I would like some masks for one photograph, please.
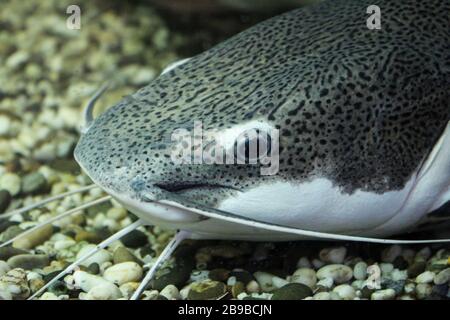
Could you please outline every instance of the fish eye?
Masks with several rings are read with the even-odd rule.
[[[240,134],[236,140],[234,146],[234,150],[235,160],[237,164],[255,164],[266,156],[270,155],[271,151],[271,139],[270,135],[266,132],[262,130],[258,129],[250,129]]]

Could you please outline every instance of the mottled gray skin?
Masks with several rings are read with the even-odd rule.
[[[376,0],[382,11],[382,30],[368,30],[366,7],[373,4],[372,0],[334,0],[292,11],[262,23],[195,57],[183,65],[156,79],[133,95],[123,100],[96,119],[89,131],[81,137],[75,152],[76,158],[91,177],[99,184],[117,192],[139,197],[160,187],[212,206],[235,190],[246,190],[262,183],[285,180],[301,183],[319,175],[327,178],[350,194],[358,189],[380,193],[401,189],[427,156],[450,119],[450,0]],[[205,129],[224,129],[252,120],[264,121],[280,128],[281,138],[280,170],[277,176],[260,176],[258,166],[190,165],[174,166],[170,158],[170,135],[176,128],[191,128],[194,120],[202,120]]]

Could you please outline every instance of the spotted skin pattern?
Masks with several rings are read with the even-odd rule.
[[[450,0],[334,0],[289,12],[259,24],[210,49],[158,78],[131,96],[127,97],[97,118],[87,133],[82,136],[75,152],[76,158],[92,178],[102,186],[136,197],[160,187],[212,206],[238,190],[247,190],[260,184],[283,180],[299,183],[321,176],[329,179],[345,193],[351,193],[358,189],[379,193],[402,189],[430,152],[450,119]],[[266,123],[280,130],[280,170],[276,176],[261,176],[258,165],[174,165],[170,158],[170,135],[177,128],[192,128],[194,120],[201,120],[205,130],[214,129],[221,131],[251,121]],[[381,30],[369,30],[366,25],[368,5],[377,4],[382,11]]]

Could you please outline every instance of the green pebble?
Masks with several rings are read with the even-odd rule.
[[[49,167],[57,171],[68,173],[75,175],[79,175],[80,173],[80,168],[76,161],[73,159],[62,159],[58,158],[53,160],[49,163]]]
[[[94,217],[99,213],[106,213],[111,207],[112,209],[112,204],[109,202],[104,202],[106,203],[101,203],[97,205],[91,207],[87,209],[87,215],[90,217]]]
[[[27,175],[22,178],[22,193],[25,194],[39,194],[47,192],[49,187],[46,179],[42,174],[38,172],[34,172]]]
[[[290,283],[280,288],[275,290],[274,292],[271,300],[301,300],[307,297],[312,296],[313,293],[311,289],[307,286],[303,284],[297,283]]]
[[[167,285],[171,284],[177,287],[183,287],[190,278],[191,272],[194,268],[194,264],[193,259],[189,258],[178,258],[174,267],[169,269],[161,270],[161,272],[166,272],[152,280],[151,285],[153,289],[160,291],[166,287]]]
[[[216,299],[222,296],[226,293],[226,289],[227,289],[225,284],[221,282],[209,280],[205,280],[200,282],[194,283],[192,284],[188,294],[188,300],[209,300]]]
[[[50,260],[48,256],[47,255],[35,254],[23,254],[21,255],[17,255],[8,259],[7,264],[12,268],[21,268],[27,270],[37,269],[41,269],[50,264]]]
[[[147,244],[148,240],[147,235],[143,232],[139,230],[134,230],[122,238],[121,241],[126,247],[129,247],[135,249],[143,246]]]
[[[100,267],[98,263],[94,262],[95,263],[90,264],[87,269],[87,272],[93,275],[96,275],[100,273]]]
[[[139,259],[130,252],[127,248],[123,247],[118,247],[114,252],[113,256],[113,260],[114,264],[118,264],[124,262],[135,262],[141,265],[144,264]]]
[[[11,197],[10,193],[6,190],[0,190],[0,214],[4,212],[9,206],[11,201]]]
[[[25,254],[29,253],[25,250],[20,249],[12,247],[1,247],[0,250],[0,260],[6,261],[10,258],[19,255]]]
[[[55,270],[57,271],[53,271],[49,273],[43,275],[43,279],[45,283],[48,283],[49,282],[55,277],[63,271],[64,270]]]
[[[232,286],[231,291],[233,298],[237,298],[240,293],[245,292],[245,285],[241,282],[238,281]]]
[[[395,266],[393,267],[400,270],[404,270],[408,268],[408,262],[401,256],[397,256],[399,257],[396,257],[392,264]]]
[[[420,274],[425,271],[426,265],[426,263],[427,262],[419,260],[421,261],[416,261],[412,264],[410,266],[407,270],[408,276],[410,278],[414,278],[418,276]]]
[[[24,230],[17,225],[13,225],[9,227],[2,233],[2,241],[7,241],[11,239],[24,232]]]
[[[10,227],[16,225],[20,224],[17,222],[15,222],[7,220],[0,220],[0,233],[4,232],[6,230]]]
[[[376,290],[371,289],[366,286],[364,286],[361,290],[361,298],[366,299],[371,299],[371,297],[372,293]]]

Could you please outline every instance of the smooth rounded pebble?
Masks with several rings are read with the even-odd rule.
[[[10,194],[13,197],[19,194],[21,190],[21,178],[16,174],[7,172],[7,173],[2,174],[0,177],[0,189],[2,189],[7,190]]]
[[[209,280],[206,280],[201,282],[193,283],[190,288],[187,299],[190,300],[204,300],[215,299],[219,298],[225,294],[226,290],[226,285],[221,282]]]
[[[123,237],[122,236],[121,242],[127,247],[133,248],[133,249],[141,247],[147,244],[148,243],[148,239],[147,235],[143,232],[139,230],[134,230],[128,234]]]
[[[434,281],[435,273],[431,271],[425,271],[417,276],[415,280],[416,283],[431,283]]]
[[[27,279],[25,270],[21,269],[12,269],[4,275],[0,277],[0,292],[8,292],[7,296],[9,296],[13,299],[26,299],[30,294],[30,290]]]
[[[112,260],[112,256],[110,252],[104,249],[100,249],[100,250],[82,262],[81,265],[82,265],[86,267],[93,263],[98,263],[96,264],[101,265],[106,262],[110,262]],[[76,258],[79,259],[90,252],[92,250],[96,248],[96,245],[92,244],[88,244],[82,248],[78,253]]]
[[[12,198],[10,193],[6,190],[0,190],[0,216],[9,206]]]
[[[96,275],[92,275],[84,271],[77,271],[73,274],[73,278],[76,286],[80,288],[85,292],[89,293],[91,289],[100,286],[100,288],[105,288],[109,291],[108,296],[109,294],[110,299],[119,299],[122,295],[118,287],[112,283],[106,280],[101,277]],[[99,291],[94,291],[95,294]],[[97,290],[101,291],[98,288]]]
[[[7,262],[0,260],[0,277],[7,273],[11,269]]]
[[[317,282],[317,278],[316,273],[313,269],[307,268],[301,268],[297,270],[296,270],[292,276],[291,278],[291,282],[294,283],[300,283],[305,285],[312,289],[314,288]]]
[[[53,229],[52,225],[45,225],[40,228],[29,233],[15,240],[12,245],[14,248],[26,250],[32,249],[48,240],[53,234]]]
[[[271,292],[277,288],[273,283],[273,279],[275,276],[271,274],[266,272],[261,272],[259,271],[254,273],[254,276],[261,288],[264,292]]]
[[[48,256],[46,255],[38,254],[40,255],[34,254],[24,254],[22,255],[18,255],[10,258],[7,262],[11,269],[18,268],[24,269],[27,270],[37,269],[41,269],[50,264],[50,260]]]
[[[345,247],[338,247],[336,248],[326,248],[321,250],[319,254],[320,259],[324,262],[328,263],[337,264],[341,264],[343,263],[346,256],[347,250]]]
[[[169,300],[180,299],[181,297],[178,288],[173,285],[168,285],[162,290],[161,291],[159,294],[165,297]]]
[[[432,291],[432,287],[430,284],[426,283],[421,283],[417,284],[415,290],[417,299],[424,299],[431,295]]]
[[[110,283],[104,283],[96,286],[95,286],[88,291],[88,293],[83,296],[83,300],[114,300],[118,299],[122,297],[122,294],[118,288],[114,285]]]
[[[23,195],[24,194],[39,194],[47,191],[48,187],[47,181],[45,177],[40,173],[38,172],[34,172],[27,175],[22,178],[22,183],[21,187]]]
[[[127,248],[120,246],[114,252],[113,256],[113,260],[114,264],[117,264],[125,262],[135,262],[139,264],[141,264],[141,263],[138,258],[127,249]]]
[[[319,269],[316,274],[318,279],[322,279],[329,278],[333,279],[334,283],[339,284],[345,283],[346,282],[350,280],[353,276],[353,270],[349,267],[345,265],[339,264],[330,264],[332,265],[327,265]]]
[[[290,283],[274,291],[271,300],[301,300],[306,298],[310,296],[312,296],[313,292],[312,291],[309,287],[303,284],[297,283]]]
[[[128,282],[135,282],[139,281],[142,277],[143,271],[142,267],[138,264],[134,262],[124,262],[112,266],[105,271],[103,275],[104,278],[109,281],[120,286],[121,285]]]
[[[371,300],[390,300],[394,299],[396,294],[394,289],[385,289],[383,290],[378,290],[372,293],[371,296]]]
[[[434,283],[437,285],[441,285],[449,282],[450,280],[450,268],[448,268],[441,271],[436,275],[434,279]]]
[[[4,260],[5,261],[9,259],[11,257],[21,254],[27,254],[28,252],[28,251],[11,247],[1,247],[0,250],[0,260]]]
[[[381,260],[386,263],[393,263],[395,259],[401,255],[402,253],[402,247],[399,245],[392,245],[382,251],[381,256]]]
[[[333,292],[337,293],[343,300],[352,300],[356,297],[356,293],[355,289],[351,286],[346,284],[336,286],[333,290]]]
[[[314,300],[331,300],[331,296],[329,292],[318,292],[320,293],[316,293],[313,297]]]
[[[368,266],[366,262],[361,261],[356,264],[355,265],[353,269],[353,274],[355,279],[360,280],[365,280],[367,276],[367,270]]]

